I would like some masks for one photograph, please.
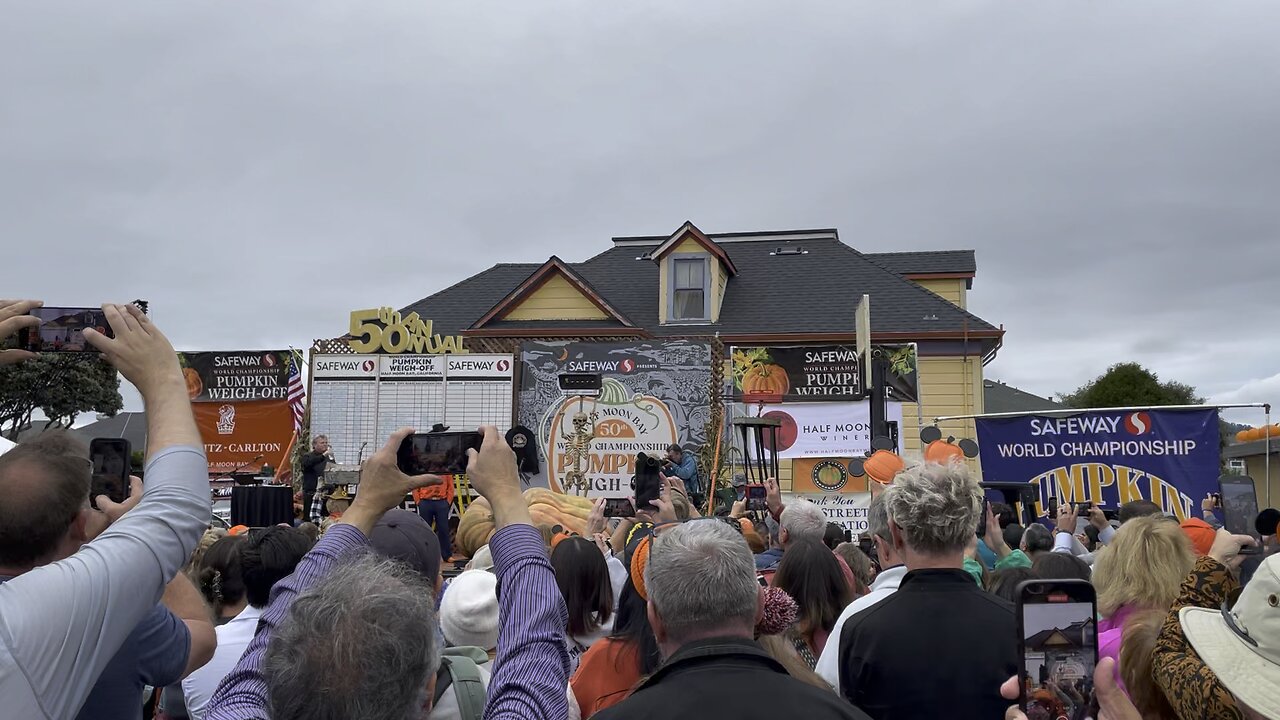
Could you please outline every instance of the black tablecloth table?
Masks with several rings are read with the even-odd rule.
[[[233,488],[231,500],[231,524],[253,527],[268,527],[283,523],[292,524],[293,517],[292,488],[288,486],[267,486],[237,486]]]

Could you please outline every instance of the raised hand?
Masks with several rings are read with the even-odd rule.
[[[116,503],[112,501],[105,495],[100,495],[93,499],[98,509],[92,510],[86,528],[86,535],[88,540],[94,539],[125,514],[140,503],[144,489],[141,479],[135,476],[130,476],[130,494],[122,503]]]
[[[137,387],[145,400],[151,400],[149,396],[173,384],[182,385],[185,397],[185,385],[174,349],[166,337],[136,305],[103,304],[102,308],[115,337],[109,338],[89,327],[83,331],[86,341],[104,355],[128,381]]]
[[[522,494],[515,454],[495,426],[485,426],[479,429],[483,436],[480,450],[469,449],[467,472],[472,485],[490,504],[493,510],[495,529],[499,530],[510,524],[533,524]]]
[[[783,508],[783,504],[777,479],[772,477],[765,479],[766,497],[766,504],[769,511],[775,517],[779,516]]]
[[[42,306],[43,302],[32,300],[0,300],[0,342],[18,333],[19,329],[39,327],[40,319],[30,315],[31,310]],[[38,356],[26,350],[13,349],[0,351],[0,365],[7,365],[25,361]]]
[[[1233,570],[1238,569],[1245,558],[1241,551],[1244,547],[1254,547],[1258,543],[1249,535],[1234,535],[1224,528],[1219,528],[1208,555]]]
[[[443,479],[434,475],[423,475],[409,476],[400,471],[397,464],[397,452],[404,439],[414,433],[414,429],[405,427],[394,432],[389,439],[362,467],[357,494],[350,507],[343,515],[341,522],[354,525],[368,535],[381,517],[389,510],[400,505],[406,495],[415,489],[443,483]]]
[[[592,537],[605,531],[606,522],[604,516],[604,510],[606,502],[604,498],[597,498],[587,518],[583,535],[588,537]]]

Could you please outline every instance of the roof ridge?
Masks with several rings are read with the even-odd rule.
[[[920,285],[906,278],[902,275],[880,264],[866,254],[842,242],[837,242],[840,247],[864,259],[877,269],[891,276],[897,281],[911,287],[917,292],[927,295],[931,300],[943,303],[948,307],[960,312],[964,316],[980,323],[994,330],[999,330],[996,326],[970,312],[966,309],[954,304]]]
[[[531,263],[496,263],[488,268],[465,278],[432,294],[407,304],[401,310],[423,304],[434,298],[475,280],[492,272],[501,267],[512,267]],[[534,267],[540,267],[542,263],[537,263]]]

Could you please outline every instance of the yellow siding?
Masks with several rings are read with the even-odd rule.
[[[952,303],[962,308],[966,308],[966,279],[922,279],[914,282],[922,287],[942,297]]]
[[[925,427],[930,426],[935,416],[968,415],[983,413],[983,369],[980,356],[965,357],[927,357],[918,359],[921,405],[918,411]],[[919,436],[921,425],[917,418],[918,409],[915,403],[903,404],[903,425],[900,429],[905,454],[909,458],[919,458],[922,448]],[[939,426],[944,436],[951,435],[958,439],[968,438],[976,440],[975,422],[971,419],[942,422]],[[975,471],[978,466],[976,459],[970,462]]]
[[[598,307],[562,275],[557,274],[526,298],[515,308],[506,314],[502,319],[517,320],[592,320],[607,319],[608,315]]]
[[[728,278],[728,274],[717,259],[709,263],[711,296],[711,322],[718,322],[724,293]]]
[[[1246,469],[1245,474],[1254,479],[1258,502],[1260,508],[1276,507],[1280,500],[1280,452],[1273,451],[1270,460],[1270,491],[1267,486],[1267,469],[1266,456],[1261,453],[1246,458]],[[1280,443],[1273,438],[1273,448]]]
[[[690,236],[683,241],[677,244],[671,251],[675,253],[705,253],[706,249],[699,243]]]

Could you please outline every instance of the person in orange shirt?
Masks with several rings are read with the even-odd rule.
[[[452,555],[452,548],[450,539],[449,520],[450,510],[455,498],[455,476],[443,475],[443,483],[413,490],[412,496],[420,516],[433,526],[439,540],[443,560],[448,561]]]

